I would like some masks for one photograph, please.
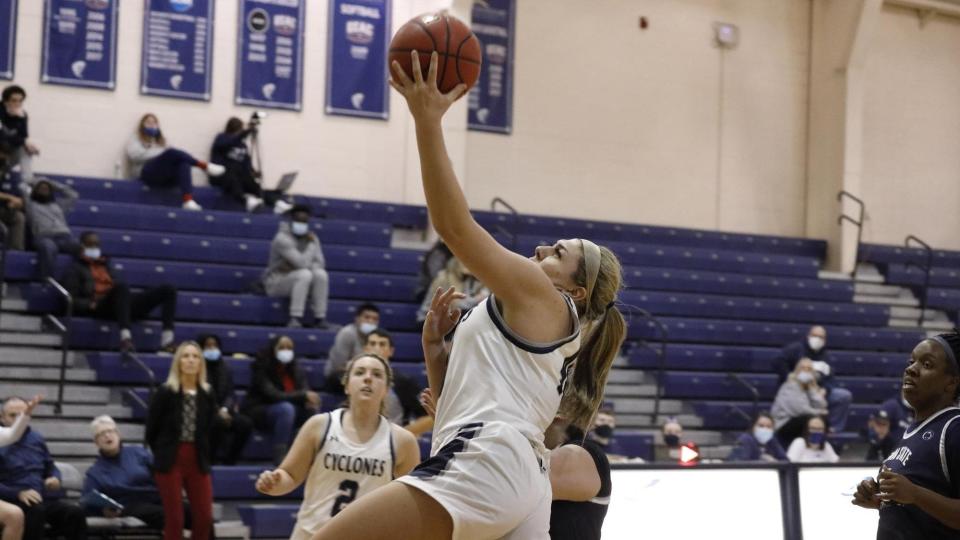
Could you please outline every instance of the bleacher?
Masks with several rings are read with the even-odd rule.
[[[660,416],[654,419],[651,406],[659,358],[643,342],[654,344],[659,334],[654,324],[632,317],[622,362],[612,373],[607,395],[620,417],[617,440],[631,455],[650,459],[664,415],[682,414],[694,441],[722,447],[746,427],[753,406],[751,391],[729,375],[735,373],[758,390],[761,408],[768,408],[777,388],[772,361],[781,345],[802,339],[812,323],[827,326],[838,384],[853,391],[855,404],[848,431],[833,437],[839,443],[851,442],[875,405],[896,393],[905,355],[925,334],[919,330],[889,328],[890,307],[855,302],[852,282],[817,278],[826,245],[823,241],[741,234],[477,211],[478,222],[521,253],[565,237],[588,236],[614,249],[624,262],[627,288],[620,298],[629,317],[630,305],[645,309],[658,318],[669,334]],[[179,288],[177,334],[182,340],[207,332],[221,335],[224,351],[251,355],[275,335],[290,334],[312,386],[321,387],[324,359],[336,332],[286,328],[286,302],[251,292],[265,265],[279,218],[268,214],[248,214],[210,188],[197,188],[195,198],[209,211],[181,211],[176,193],[146,189],[141,183],[53,175],[55,179],[71,184],[81,196],[69,218],[75,234],[96,230],[115,270],[134,288],[170,283]],[[424,207],[312,197],[297,197],[315,209],[312,229],[321,239],[331,280],[330,322],[348,324],[359,301],[374,301],[381,307],[382,325],[395,334],[396,368],[425,384],[413,297],[422,251],[391,247],[395,229],[419,230],[427,226]],[[86,426],[93,409],[117,412],[126,441],[140,441],[148,381],[145,373],[116,354],[117,331],[111,324],[79,316],[73,319],[71,367],[67,394],[69,429],[46,434],[57,457],[79,463],[94,456]],[[253,491],[253,479],[270,455],[265,438],[257,433],[243,454],[249,465],[215,468],[214,498],[242,518],[254,538],[289,535],[298,495],[270,501]],[[24,318],[60,310],[60,301],[52,289],[36,281],[36,256],[31,252],[10,252],[5,275],[20,302]],[[945,266],[938,286],[951,291],[955,311],[960,305],[960,253],[936,259]],[[153,319],[134,326],[134,338],[139,351],[154,351],[159,345],[160,324]],[[894,282],[912,285],[910,270],[898,271],[907,258],[891,251],[884,263]],[[249,384],[249,358],[232,358],[240,398]],[[140,353],[139,357],[162,381],[169,366],[169,358]],[[51,388],[53,374],[30,371],[33,386],[20,386],[18,393]],[[37,339],[49,349],[35,354],[52,370],[56,341]],[[0,377],[0,391],[6,391],[15,379],[9,370]],[[2,347],[24,347],[32,341],[21,335],[21,341]],[[59,258],[59,271],[69,262]],[[327,398],[324,407],[337,405]]]

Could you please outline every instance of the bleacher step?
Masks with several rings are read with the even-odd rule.
[[[215,523],[215,537],[219,539],[228,539],[226,538],[248,540],[250,537],[250,533],[249,528],[244,525],[241,521],[223,521]]]
[[[0,371],[0,379],[5,380],[30,380],[35,382],[50,381],[59,381],[60,373],[59,368],[43,367],[8,367]],[[71,368],[64,371],[66,381],[81,382],[95,382],[97,379],[96,372],[92,370],[84,368]]]
[[[48,442],[47,446],[51,454],[57,459],[72,458],[81,458],[92,459],[97,456],[97,449],[91,438],[84,442],[60,442],[56,441]]]
[[[641,384],[646,382],[646,375],[642,370],[632,369],[615,368],[611,370],[608,379],[608,383],[617,384]]]
[[[699,417],[695,415],[660,415],[656,422],[650,414],[627,414],[616,412],[616,420],[618,428],[636,429],[651,428],[660,428],[669,419],[676,418],[685,429],[698,428],[703,426],[703,420]]]
[[[910,292],[902,287],[895,285],[890,285],[875,283],[865,283],[857,282],[854,287],[855,295],[879,296],[899,298],[905,295],[913,296]]]
[[[923,324],[922,328],[929,331],[947,331],[952,330],[956,325],[950,321],[931,321],[925,320]],[[893,328],[910,329],[916,330],[917,326],[918,318],[899,319],[890,318],[889,326]]]
[[[695,442],[698,446],[711,445],[719,445],[723,440],[722,433],[717,431],[690,430],[684,429],[683,441]],[[641,429],[639,430],[629,430],[633,433],[639,433],[653,435],[655,444],[664,444],[660,429]]]
[[[6,312],[0,318],[0,330],[11,332],[38,332],[42,330],[42,317]]]
[[[2,305],[2,309],[4,316],[9,312],[13,313],[20,312],[24,312],[28,310],[28,304],[26,300],[19,297],[20,296],[12,297],[8,296],[3,298]],[[7,291],[13,291],[16,287],[9,287]]]
[[[654,409],[655,403],[653,399],[648,398],[620,397],[612,398],[609,396],[605,396],[605,401],[612,403],[616,414],[652,414]],[[684,407],[683,402],[679,400],[660,399],[660,413],[671,415],[680,414],[684,412]]]
[[[913,307],[915,308],[919,306],[919,301],[915,298],[879,296],[871,295],[855,294],[853,300],[856,303],[860,303],[877,304],[893,306]]]
[[[69,384],[64,386],[64,403],[107,404],[110,400],[110,389],[106,387],[89,385],[75,385]],[[41,395],[45,397],[47,402],[52,403],[58,395],[58,388],[57,384],[16,383],[0,381],[0,396],[9,396],[14,395],[27,397],[28,396]]]
[[[0,334],[0,344],[8,346],[13,345],[51,347],[61,345],[61,338],[58,334],[39,333],[11,332],[3,331]]]
[[[605,390],[605,395],[607,398],[618,397],[653,397],[656,393],[656,385],[648,384],[626,384],[608,383]]]
[[[42,434],[47,440],[58,441],[87,441],[92,439],[89,421],[85,420],[59,419],[48,419],[38,418],[31,421],[31,426]],[[124,441],[138,442],[143,440],[144,432],[144,425],[120,422],[117,426]]]
[[[833,271],[823,270],[819,270],[817,277],[818,279],[831,280],[842,280],[848,281],[852,278],[849,273]]]
[[[891,319],[909,319],[918,320],[920,316],[920,309],[917,307],[891,306],[890,311],[890,315]],[[931,309],[924,310],[924,321],[949,321],[949,318],[943,311]]]
[[[33,416],[38,419],[80,419],[91,420],[95,417],[101,415],[109,415],[118,421],[131,419],[132,415],[130,408],[119,404],[96,405],[64,404],[62,414],[58,416],[54,411],[54,404],[46,401],[39,405],[35,411]],[[49,399],[49,402],[56,398],[54,396]]]
[[[42,348],[22,346],[0,346],[0,366],[59,367],[61,362],[62,352],[58,349]],[[86,363],[82,361],[83,355],[68,351],[67,362],[67,367],[79,366]]]

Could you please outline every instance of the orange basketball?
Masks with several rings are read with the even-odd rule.
[[[447,93],[461,83],[467,84],[468,89],[474,85],[478,79],[481,65],[481,49],[479,41],[467,25],[455,17],[442,12],[418,16],[403,25],[395,34],[390,44],[389,59],[391,65],[396,60],[412,80],[412,67],[411,50],[418,51],[423,77],[427,78],[431,53],[436,50],[438,54],[437,85],[441,92]],[[391,75],[396,81],[392,68]]]

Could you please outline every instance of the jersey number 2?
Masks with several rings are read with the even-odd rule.
[[[341,495],[335,499],[331,515],[331,517],[335,516],[356,498],[359,487],[357,482],[350,480],[345,480],[340,484],[339,488]]]

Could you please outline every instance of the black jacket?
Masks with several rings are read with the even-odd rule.
[[[180,439],[183,393],[174,391],[166,385],[161,385],[151,399],[146,422],[145,442],[154,454],[154,469],[159,472],[168,472],[175,463]],[[198,465],[203,472],[210,473],[211,461],[211,452],[210,435],[217,410],[212,392],[197,388],[197,414],[195,436],[195,443]]]
[[[246,170],[252,170],[252,162],[245,139],[252,131],[248,129],[237,133],[228,133],[224,132],[217,135],[211,149],[211,162],[223,165],[231,165],[240,166]]]
[[[63,277],[63,286],[73,297],[75,305],[82,309],[87,307],[95,298],[95,283],[89,263],[83,260],[74,258],[73,262],[66,271]],[[105,258],[102,258],[95,264],[103,264],[111,277],[115,286],[120,282],[110,269],[109,261]]]
[[[221,357],[221,359],[216,361],[206,361],[207,375],[208,382],[214,395],[215,404],[217,409],[224,407],[232,411],[235,402],[234,389],[234,383],[232,373],[232,368],[229,366],[225,357]]]
[[[25,113],[24,117],[12,116],[7,113],[6,107],[0,104],[0,139],[4,145],[13,150],[23,146],[28,138],[28,117]]]
[[[243,404],[243,410],[247,411],[259,405],[268,405],[284,401],[303,406],[306,401],[306,393],[309,389],[306,376],[300,368],[296,360],[286,365],[280,364],[276,359],[260,357],[251,366],[252,373],[251,384]],[[282,381],[278,371],[278,366],[282,366],[283,370],[293,377],[295,390],[289,392],[285,392]]]

